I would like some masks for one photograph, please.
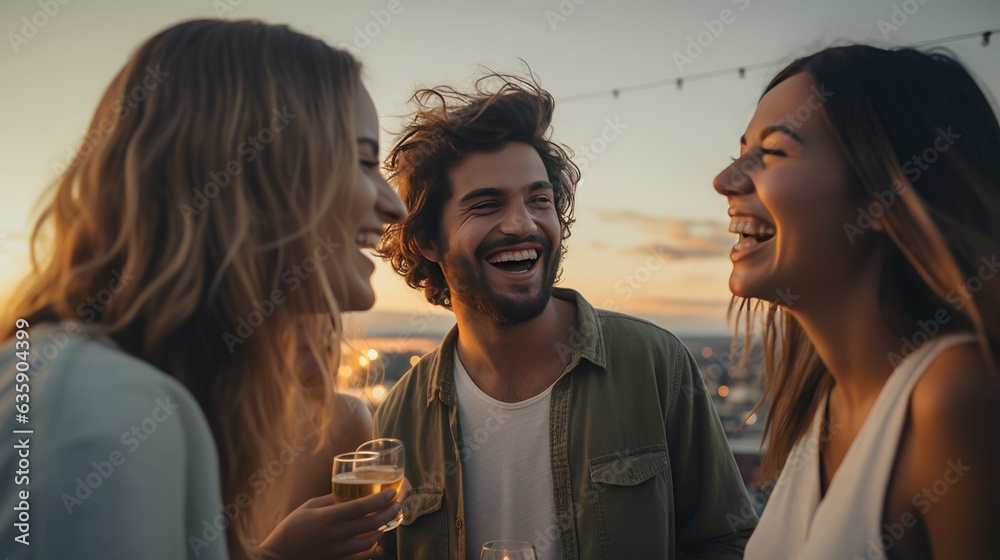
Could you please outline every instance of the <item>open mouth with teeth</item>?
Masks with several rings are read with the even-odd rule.
[[[539,259],[538,252],[534,249],[524,249],[520,250],[503,251],[490,256],[487,260],[491,265],[505,272],[520,273],[525,273],[531,270]]]
[[[763,221],[753,217],[739,216],[732,219],[729,227],[729,231],[740,235],[740,242],[751,242],[762,243],[770,240],[776,235],[776,229],[774,225]]]

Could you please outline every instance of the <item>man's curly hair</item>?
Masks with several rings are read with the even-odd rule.
[[[533,79],[492,73],[476,81],[474,92],[464,93],[447,86],[419,90],[411,98],[419,107],[386,159],[386,170],[409,212],[405,220],[397,224],[389,224],[379,246],[379,253],[412,288],[422,289],[428,302],[451,309],[451,300],[446,281],[438,264],[425,258],[418,247],[428,245],[438,237],[443,207],[452,194],[448,173],[473,152],[497,152],[511,142],[522,142],[533,146],[541,158],[554,191],[554,201],[560,224],[562,244],[560,257],[565,256],[574,210],[574,191],[581,172],[571,160],[572,151],[549,140],[555,99]]]

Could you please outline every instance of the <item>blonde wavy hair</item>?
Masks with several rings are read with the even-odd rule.
[[[772,79],[765,93],[791,76],[807,71],[817,83],[837,93],[826,100],[821,114],[835,136],[854,177],[852,194],[862,209],[881,204],[884,231],[844,229],[850,235],[875,235],[886,251],[879,282],[879,315],[901,340],[900,350],[886,356],[892,366],[905,354],[906,342],[929,338],[938,332],[969,332],[975,334],[984,363],[997,374],[1000,361],[1000,278],[973,280],[983,272],[983,261],[1000,257],[1000,127],[988,100],[965,68],[947,53],[925,53],[912,49],[886,50],[863,45],[832,47],[792,62]],[[823,396],[830,391],[834,381],[800,323],[780,303],[754,299],[734,298],[730,311],[736,318],[736,330],[745,329],[744,360],[749,354],[757,327],[763,343],[765,364],[765,398],[771,400],[764,433],[767,444],[762,463],[762,480],[776,479],[793,447],[805,434]],[[919,168],[910,159],[924,153],[948,130],[960,135],[949,148],[936,154],[934,163]],[[922,325],[936,318],[942,309],[949,315],[930,336]]]
[[[320,265],[293,283],[289,272],[309,261],[321,246],[349,238],[349,231],[330,231],[330,224],[349,207],[357,157],[354,118],[360,68],[350,55],[288,28],[253,21],[194,20],[168,28],[140,45],[104,93],[79,151],[52,186],[31,237],[32,271],[6,309],[4,340],[11,337],[15,317],[32,322],[78,321],[94,333],[108,335],[127,352],[177,378],[195,396],[209,421],[219,451],[223,497],[227,505],[248,488],[250,474],[278,455],[282,443],[308,429],[326,435],[335,394],[334,375],[341,329],[336,283]],[[252,511],[233,520],[226,536],[233,557],[257,557]],[[93,298],[115,278],[127,278],[108,302],[93,306]],[[318,360],[322,374],[308,379],[298,375],[305,360]],[[316,403],[312,424],[302,427],[302,406]]]

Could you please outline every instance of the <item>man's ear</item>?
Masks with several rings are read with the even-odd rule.
[[[426,239],[420,239],[417,243],[419,250],[423,257],[432,262],[436,263],[440,263],[440,251],[438,248],[438,244],[434,241]]]

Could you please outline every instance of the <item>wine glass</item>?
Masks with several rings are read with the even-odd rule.
[[[351,452],[341,454],[334,457],[332,480],[334,503],[339,504],[366,497],[377,493],[384,489],[382,482],[374,479],[370,474],[370,470],[376,466],[379,455],[373,452]]]
[[[534,548],[531,543],[520,541],[498,540],[488,542],[484,544],[480,558],[480,560],[536,560],[536,556]]]
[[[378,438],[366,442],[358,447],[356,453],[373,453],[376,457],[374,463],[363,465],[360,470],[368,479],[381,481],[380,491],[391,487],[395,489],[398,496],[403,484],[405,461],[405,449],[401,440],[390,438]],[[403,522],[403,514],[402,509],[395,518],[380,529],[384,531],[393,530]]]

